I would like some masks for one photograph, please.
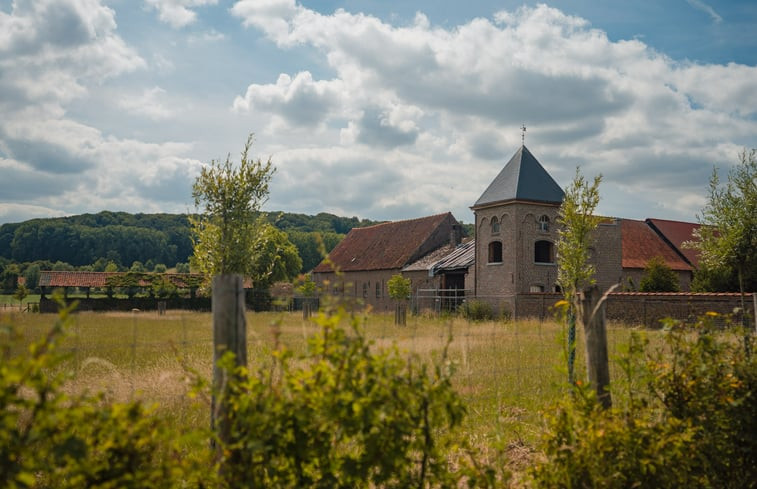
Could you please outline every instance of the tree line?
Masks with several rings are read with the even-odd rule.
[[[189,214],[150,214],[103,211],[95,214],[86,214],[57,218],[44,218],[0,225],[0,289],[13,290],[17,276],[25,277],[28,284],[35,288],[40,270],[138,271],[159,272],[174,267],[180,273],[189,271],[188,263],[193,251]],[[277,212],[261,212],[261,218],[286,234],[302,260],[301,272],[308,272],[320,262],[324,252],[328,253],[354,227],[373,225],[375,221],[353,217],[342,217],[327,213],[312,215]]]

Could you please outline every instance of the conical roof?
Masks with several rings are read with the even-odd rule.
[[[565,195],[561,188],[525,146],[524,144],[509,161],[476,202],[473,207],[474,209],[485,205],[514,200],[561,204]]]

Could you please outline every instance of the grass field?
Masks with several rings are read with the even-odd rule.
[[[393,316],[373,314],[365,318],[365,332],[378,348],[395,344],[403,351],[416,353],[427,361],[439,356],[451,333],[450,356],[457,366],[456,387],[466,401],[469,414],[464,428],[473,442],[485,446],[534,446],[543,428],[543,413],[568,392],[562,327],[554,322],[527,321],[474,323],[458,318],[409,317],[407,327],[393,325]],[[62,366],[72,374],[69,389],[103,391],[108,399],[118,400],[139,399],[156,403],[176,424],[189,425],[209,422],[209,407],[201,402],[188,400],[187,366],[208,379],[212,369],[212,328],[211,314],[169,310],[163,317],[153,312],[76,313],[62,346],[68,357]],[[251,364],[267,361],[276,339],[294,351],[304,350],[306,338],[317,330],[318,326],[302,319],[301,313],[248,313],[248,357]],[[16,353],[20,353],[29,342],[44,335],[57,319],[57,315],[4,312],[0,308],[0,324],[13,324],[23,337]],[[610,325],[608,334],[611,359],[620,345],[627,343],[630,332],[628,328]],[[576,372],[584,372],[582,339],[579,335]]]

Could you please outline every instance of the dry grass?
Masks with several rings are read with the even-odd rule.
[[[527,321],[474,323],[458,318],[408,317],[408,326],[394,326],[392,315],[374,314],[364,318],[365,333],[378,348],[395,345],[402,351],[415,353],[425,360],[438,359],[451,337],[447,353],[457,366],[456,387],[467,402],[469,414],[464,428],[474,444],[483,447],[502,447],[516,466],[527,464],[533,453],[533,447],[543,430],[543,412],[567,392],[567,377],[562,343],[563,327],[554,322]],[[170,311],[162,317],[153,312],[76,314],[62,346],[69,356],[62,366],[72,374],[68,389],[103,391],[109,400],[140,399],[158,404],[179,425],[207,424],[209,408],[201,402],[188,400],[187,366],[206,379],[210,377],[212,358],[212,319],[209,313]],[[303,351],[307,337],[319,329],[314,323],[303,321],[301,313],[248,313],[248,356],[251,364],[266,360],[278,341],[296,351]],[[55,314],[5,314],[0,312],[0,323],[12,323],[22,332],[26,343],[42,336],[56,320]],[[608,332],[611,359],[619,344],[627,343],[628,328],[611,324]],[[580,335],[576,372],[585,370]]]

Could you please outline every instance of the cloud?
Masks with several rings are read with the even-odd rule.
[[[127,95],[122,95],[119,101],[117,102],[118,106],[131,113],[137,115],[141,115],[153,120],[163,120],[171,118],[175,116],[174,111],[166,107],[161,101],[165,99],[166,91],[158,86],[149,89],[145,89],[141,94]]]
[[[184,27],[195,22],[197,15],[193,8],[209,5],[213,5],[217,4],[217,0],[144,0],[146,5],[150,8],[158,11],[160,20],[176,28]]]
[[[228,39],[227,35],[217,31],[215,29],[211,29],[211,30],[195,34],[191,34],[187,39],[189,44],[203,43],[216,42],[222,41]]]
[[[35,2],[14,2],[11,14],[0,13],[0,45],[0,108],[15,108],[29,104],[49,103],[55,105],[64,104],[87,94],[87,84],[101,82],[105,79],[146,67],[145,61],[116,34],[115,13],[95,0],[42,0]]]
[[[715,23],[721,23],[724,19],[709,5],[700,0],[686,0],[691,6],[708,14]]]
[[[375,108],[369,108],[364,111],[363,115],[354,129],[357,133],[356,140],[366,145],[388,148],[393,148],[399,146],[412,144],[416,141],[419,131],[415,123],[411,120],[397,121],[393,121],[390,114]]]
[[[311,74],[306,71],[298,73],[294,78],[282,73],[275,84],[262,85],[254,84],[249,85],[245,95],[236,97],[233,103],[233,107],[236,111],[245,112],[260,110],[277,114],[291,124],[297,126],[310,126],[317,125],[328,117],[333,111],[337,111],[341,102],[342,80],[324,81],[314,81]]]
[[[396,184],[384,192],[417,192],[423,186],[455,197],[434,201],[428,194],[416,204],[433,212],[446,210],[454,199],[462,210],[471,204],[520,144],[518,128],[524,121],[529,129],[527,143],[563,186],[567,184],[576,165],[622,183],[615,188],[631,202],[642,198],[639,208],[663,209],[676,213],[688,211],[689,220],[697,210],[683,205],[661,205],[667,195],[690,206],[698,201],[713,161],[739,145],[722,141],[746,141],[757,129],[754,116],[757,105],[757,68],[748,66],[677,63],[635,39],[613,41],[585,20],[544,5],[495,13],[492,19],[478,18],[451,28],[435,27],[420,13],[410,25],[396,26],[371,16],[339,10],[328,16],[287,0],[241,0],[230,10],[246,26],[256,28],[284,50],[306,45],[317,50],[336,75],[328,82],[302,76],[302,86],[313,87],[325,82],[340,94],[340,104],[323,102],[316,111],[285,100],[294,83],[283,73],[275,85],[250,85],[245,96],[236,98],[235,108],[255,106],[291,123],[318,123],[339,128],[342,148],[367,147],[362,156],[385,170],[411,162],[427,168],[427,174],[416,175],[401,171],[402,178],[413,179],[410,185]],[[465,171],[468,189],[459,189],[458,179],[438,170],[446,164],[481,168],[481,173]],[[400,208],[399,204],[382,199],[361,203],[365,213]],[[604,211],[629,217],[627,207],[612,199]],[[691,4],[706,11],[716,20],[720,17],[704,4],[695,0]],[[332,208],[347,208],[348,200],[332,204]],[[309,149],[318,142],[303,142]],[[418,164],[427,159],[436,164]],[[404,109],[409,116],[396,115]]]

